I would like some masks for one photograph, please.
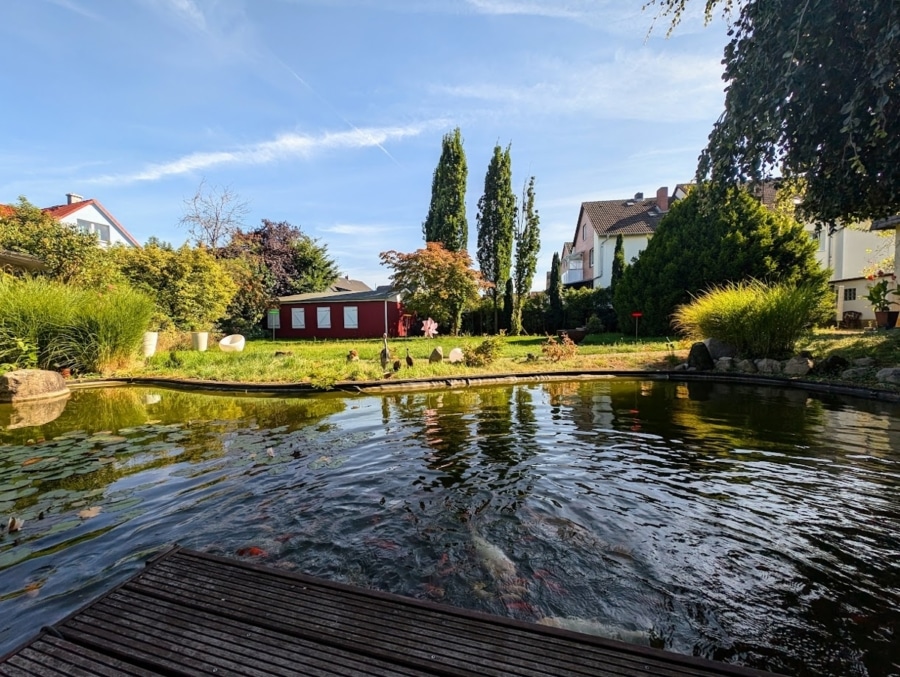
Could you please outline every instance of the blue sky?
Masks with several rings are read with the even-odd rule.
[[[698,155],[724,103],[721,56],[727,38],[721,20],[708,26],[694,13],[669,38],[662,23],[649,33],[655,12],[642,10],[643,0],[3,0],[0,7],[0,85],[4,94],[0,115],[5,140],[0,150],[0,202],[12,203],[22,194],[40,207],[63,203],[68,191],[100,200],[141,243],[153,235],[177,245],[188,239],[178,222],[202,179],[211,187],[226,186],[249,204],[248,227],[264,218],[288,221],[328,246],[342,273],[374,285],[388,283],[389,271],[378,263],[380,250],[412,251],[423,246],[422,230],[443,134],[460,126],[469,168],[467,198],[470,252],[475,257],[477,203],[494,145],[511,145],[514,190],[519,193],[530,175],[536,176],[536,204],[541,216],[542,246],[535,288],[542,288],[552,254],[572,237],[582,201],[622,198],[692,179]]]

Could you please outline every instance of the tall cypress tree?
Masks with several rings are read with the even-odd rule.
[[[563,291],[562,282],[560,274],[560,257],[558,252],[554,252],[551,265],[548,293],[549,301],[549,308],[547,322],[551,331],[555,331],[560,328],[563,317]]]
[[[449,251],[462,251],[468,248],[468,225],[466,217],[465,198],[467,175],[467,166],[460,129],[458,127],[443,137],[441,157],[433,175],[432,195],[427,217],[423,225],[423,233],[426,242],[439,242]]]
[[[621,233],[617,235],[615,246],[609,287],[612,292],[614,292],[616,285],[623,275],[625,270],[626,264],[624,253],[624,245],[623,236]]]
[[[484,193],[478,202],[478,242],[477,257],[483,278],[494,285],[489,291],[493,301],[494,313],[494,326],[497,327],[499,298],[502,296],[507,280],[510,276],[516,214],[516,198],[512,191],[510,145],[504,150],[497,144],[486,174]]]
[[[515,235],[515,256],[514,275],[515,297],[513,311],[510,326],[510,333],[519,336],[522,332],[522,308],[526,298],[530,292],[537,265],[537,261],[540,248],[539,214],[534,207],[534,185],[535,179],[532,175],[523,196],[523,206],[517,223]]]

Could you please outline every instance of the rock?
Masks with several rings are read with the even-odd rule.
[[[816,374],[829,375],[836,375],[847,369],[850,365],[847,359],[837,354],[834,354],[815,364],[812,372]]]
[[[707,347],[703,342],[697,342],[691,346],[688,358],[688,363],[689,367],[698,371],[710,371],[714,369],[715,365]]]
[[[444,357],[442,347],[438,346],[432,351],[429,357],[429,363],[439,363],[443,362]]]
[[[807,357],[800,356],[798,355],[787,361],[784,366],[784,372],[786,375],[797,376],[804,376],[808,374],[814,365],[813,361]]]
[[[673,371],[687,371],[689,367],[687,363],[681,363],[677,365],[676,365]]]
[[[464,355],[462,349],[458,348],[453,348],[450,352],[448,360],[452,364],[460,364],[464,363]]]
[[[871,357],[864,357],[862,358],[858,358],[853,360],[853,365],[856,367],[872,367],[875,363],[875,359]]]
[[[0,402],[18,402],[53,398],[68,394],[69,390],[62,375],[54,371],[24,369],[26,370],[16,370],[0,375]]]
[[[703,342],[706,346],[713,361],[717,361],[721,358],[726,357],[735,357],[736,351],[733,347],[715,338],[706,338]]]
[[[731,372],[734,368],[734,361],[733,357],[719,357],[715,362],[715,370],[721,372]]]
[[[736,365],[737,370],[744,373],[755,373],[758,371],[755,363],[751,360],[747,359],[744,359],[739,361]]]
[[[871,369],[867,367],[856,367],[845,370],[841,374],[841,378],[845,380],[859,380],[868,377],[871,373]]]
[[[782,364],[777,360],[766,358],[755,360],[755,364],[758,372],[764,374],[780,374],[782,371]]]
[[[3,409],[9,409],[8,413],[0,409],[0,427],[9,430],[26,427],[34,427],[44,425],[58,418],[64,411],[69,399],[69,392],[64,395],[50,399],[34,400],[14,403],[9,407]]]
[[[876,373],[876,378],[879,382],[883,383],[900,384],[900,367],[891,367],[887,368],[883,368]]]

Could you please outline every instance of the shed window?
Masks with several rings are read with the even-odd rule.
[[[301,307],[299,308],[291,308],[291,327],[294,329],[305,329],[305,308]]]
[[[317,328],[323,329],[327,328],[331,328],[331,307],[317,307]]]
[[[343,310],[344,322],[344,329],[358,329],[358,307],[354,306],[344,306]]]

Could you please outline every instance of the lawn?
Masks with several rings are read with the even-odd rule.
[[[277,341],[262,339],[248,341],[242,353],[224,353],[212,341],[208,352],[189,351],[183,342],[165,347],[153,357],[111,374],[120,377],[158,377],[253,383],[309,383],[324,389],[339,381],[367,382],[401,378],[420,378],[590,370],[667,370],[686,360],[690,342],[663,338],[637,339],[619,334],[588,335],[572,359],[553,361],[541,351],[547,337],[502,337],[499,357],[490,365],[475,367],[450,364],[446,359],[452,348],[474,348],[484,341],[485,337],[400,338],[388,341],[393,358],[400,361],[400,370],[395,374],[392,365],[384,371],[380,363],[381,339],[318,341],[303,340]],[[807,350],[818,360],[837,352],[849,360],[871,355],[879,366],[900,366],[900,331],[869,332],[824,330],[815,332],[799,346],[797,350]],[[445,359],[442,363],[430,364],[427,359],[435,347],[442,347]],[[351,350],[357,351],[359,361],[350,362],[346,358]],[[406,349],[415,362],[411,368],[406,365]]]

